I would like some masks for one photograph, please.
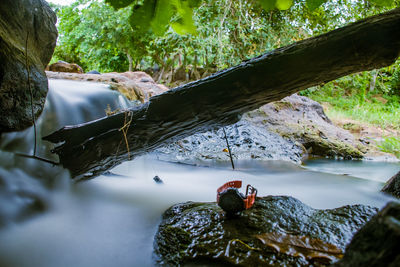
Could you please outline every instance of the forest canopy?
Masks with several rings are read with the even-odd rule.
[[[327,1],[315,0],[253,0],[188,0],[160,1],[150,0],[110,0],[104,1],[78,0],[70,6],[54,6],[59,19],[58,27],[60,36],[53,61],[60,60],[77,63],[87,71],[96,69],[101,72],[122,71],[137,69],[160,68],[162,73],[176,73],[180,69],[181,74],[190,71],[194,80],[208,73],[237,64],[244,60],[299,40],[331,30],[350,22],[391,9],[399,4],[399,0],[375,0],[371,1],[357,0],[332,0]],[[171,78],[166,82],[171,82]]]

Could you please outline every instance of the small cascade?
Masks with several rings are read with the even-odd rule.
[[[64,80],[49,80],[49,90],[43,112],[37,120],[37,155],[43,157],[55,160],[56,156],[51,153],[49,148],[54,145],[40,139],[66,125],[73,125],[82,123],[97,119],[106,116],[106,109],[115,110],[122,110],[132,106],[132,103],[119,93],[115,91],[110,90],[108,85],[96,83]],[[23,131],[3,134],[0,141],[0,150],[6,151],[23,153],[32,155],[34,148],[34,129],[31,127]]]

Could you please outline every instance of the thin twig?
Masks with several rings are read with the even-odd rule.
[[[48,163],[55,165],[60,165],[60,163],[55,162],[44,158],[33,155],[28,155],[20,153],[15,153],[15,155],[22,157],[35,159],[38,160]]]
[[[133,115],[132,117],[131,112],[125,112],[124,123],[124,125],[118,130],[122,131],[124,138],[128,154],[128,160],[130,160],[130,152],[129,143],[127,137],[128,130],[132,121]],[[127,115],[130,116],[130,120],[128,122],[127,119]]]
[[[30,71],[28,61],[28,47],[29,31],[27,31],[25,51],[26,52],[25,54],[27,74],[27,80],[28,86],[30,93],[31,110],[31,114],[34,128],[34,149],[33,156],[36,156],[37,140],[37,134],[36,123],[34,114],[33,99],[33,92],[31,86],[30,75]]]
[[[225,127],[222,128],[223,130],[224,135],[228,150],[231,163],[233,171],[235,169],[232,155],[230,146],[228,140],[225,129]]]

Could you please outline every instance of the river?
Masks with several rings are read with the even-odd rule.
[[[0,144],[0,176],[7,177],[6,182],[9,186],[22,187],[14,182],[23,179],[26,190],[38,191],[48,204],[46,211],[19,222],[9,221],[0,231],[0,266],[39,266],[43,267],[92,266],[154,266],[152,255],[153,238],[164,210],[176,203],[187,201],[215,201],[217,187],[232,179],[241,179],[245,184],[249,183],[258,189],[259,195],[290,195],[315,208],[333,208],[349,204],[364,204],[381,207],[391,199],[379,192],[384,182],[400,169],[399,163],[391,162],[311,160],[300,166],[289,162],[277,161],[238,161],[235,170],[231,170],[229,162],[219,163],[201,167],[158,160],[158,153],[152,153],[124,163],[116,167],[109,173],[88,181],[75,184],[71,183],[67,173],[60,168],[36,160],[17,157],[5,151],[28,153],[33,153],[33,130],[29,129],[19,133],[10,133],[2,137]],[[103,116],[108,103],[112,109],[129,107],[130,103],[115,92],[110,91],[105,85],[61,80],[50,80],[50,90],[44,113],[38,121],[39,136],[43,136],[67,124],[76,124]],[[49,159],[58,160],[49,151],[49,145],[38,140],[38,154]],[[51,185],[49,190],[36,184],[38,180]],[[152,179],[156,174],[163,180],[162,184],[157,183]]]

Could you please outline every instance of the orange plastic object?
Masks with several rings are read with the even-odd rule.
[[[245,205],[245,209],[247,209],[251,208],[255,201],[257,194],[257,189],[250,185],[247,185],[246,190],[246,197],[242,199]],[[219,202],[220,194],[220,193],[229,188],[235,188],[239,189],[242,185],[242,181],[240,180],[233,180],[235,181],[230,181],[226,183],[217,189],[217,202]]]

